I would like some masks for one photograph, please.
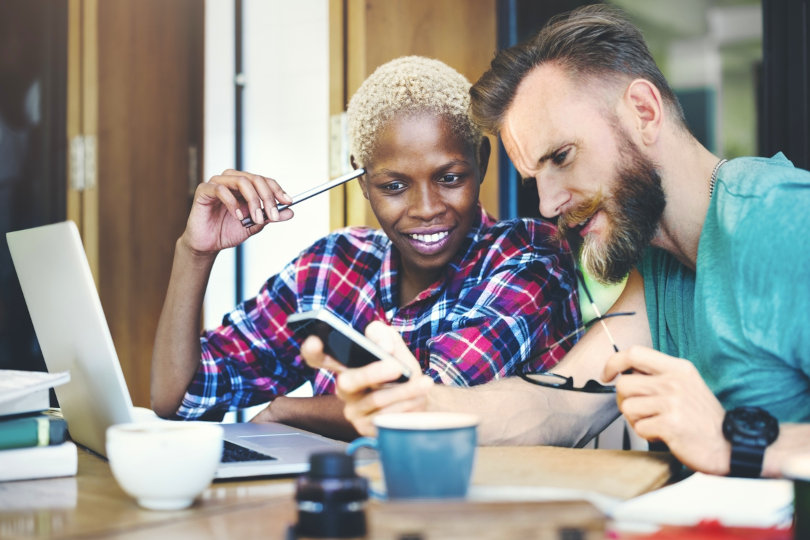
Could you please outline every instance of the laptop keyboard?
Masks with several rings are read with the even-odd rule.
[[[277,458],[240,446],[228,441],[224,441],[222,459],[220,461],[224,463],[233,462],[256,461],[261,461],[276,460]]]

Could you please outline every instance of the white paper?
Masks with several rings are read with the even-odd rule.
[[[790,480],[774,479],[757,479],[735,478],[696,473],[675,484],[664,487],[618,504],[610,515],[618,523],[652,523],[660,525],[692,526],[704,520],[716,520],[725,526],[769,528],[767,527],[787,527],[791,524],[793,509],[793,489]]]
[[[77,475],[78,453],[76,445],[69,440],[60,444],[55,445],[10,449],[0,451],[0,482],[12,480],[20,480],[69,476]],[[5,489],[0,489],[1,494]]]
[[[41,389],[46,389],[66,383],[70,380],[70,375],[67,371],[55,373],[32,371],[6,370],[0,370],[0,403],[4,403],[13,401]]]

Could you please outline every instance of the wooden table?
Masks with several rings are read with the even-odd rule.
[[[80,449],[78,473],[76,477],[0,483],[0,538],[26,538],[111,537],[127,539],[190,538],[282,539],[297,517],[293,498],[295,487],[294,478],[269,478],[214,482],[190,509],[179,511],[151,511],[142,509],[118,487],[105,460]],[[560,528],[571,528],[575,538],[604,538],[604,516],[591,504],[583,501],[525,502],[476,501],[370,502],[367,509],[369,538],[400,540],[404,538],[432,539],[437,538],[560,538]],[[473,481],[474,489],[541,486],[591,490],[611,497],[628,498],[661,486],[670,479],[673,460],[668,454],[604,450],[584,450],[549,447],[479,447]],[[374,480],[380,477],[377,463],[360,468],[360,472]]]

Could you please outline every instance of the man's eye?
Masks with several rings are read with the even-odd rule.
[[[552,156],[552,161],[555,165],[559,166],[563,164],[568,156],[570,150],[563,150],[556,153]]]
[[[461,175],[455,174],[446,174],[441,177],[440,181],[444,183],[453,183],[458,181],[461,177]]]

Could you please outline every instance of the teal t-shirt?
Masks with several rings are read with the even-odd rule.
[[[782,421],[810,421],[810,226],[806,217],[810,211],[810,172],[795,168],[781,153],[771,158],[739,158],[728,162],[721,167],[700,240],[695,273],[664,251],[650,247],[639,265],[645,284],[646,303],[654,347],[664,353],[691,360],[726,409],[745,405],[762,407]]]

